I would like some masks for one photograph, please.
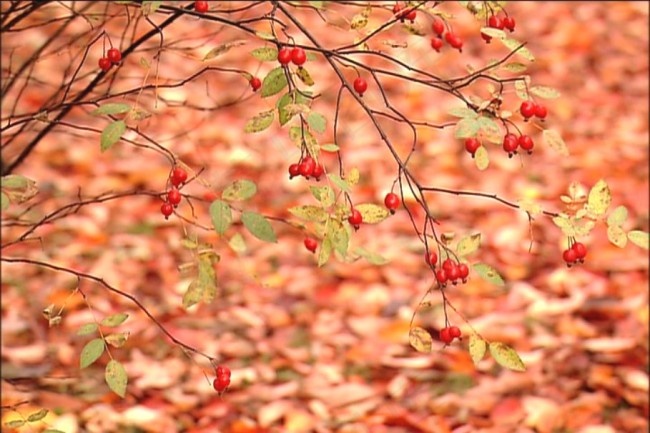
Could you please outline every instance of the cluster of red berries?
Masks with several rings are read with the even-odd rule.
[[[584,263],[584,260],[587,254],[587,249],[585,245],[579,242],[575,242],[567,249],[563,252],[562,256],[568,267],[570,267],[575,264]]]
[[[516,23],[514,18],[509,16],[502,18],[496,15],[491,15],[488,19],[488,27],[495,28],[500,30],[507,29],[511,32],[513,32],[515,28]],[[487,42],[485,43],[490,43],[492,37],[481,32],[481,37]]]
[[[304,156],[299,163],[295,163],[290,165],[288,169],[290,179],[297,176],[302,176],[309,180],[309,177],[314,177],[316,181],[319,181],[321,176],[324,174],[324,167],[316,162],[311,156]]]
[[[167,220],[173,212],[174,208],[177,208],[182,198],[179,188],[186,181],[188,176],[186,171],[179,167],[175,167],[170,174],[170,182],[172,186],[167,192],[166,198],[161,207],[161,213]]]
[[[108,71],[113,64],[117,64],[122,60],[122,55],[119,49],[115,48],[110,48],[107,52],[105,57],[100,58],[98,62],[99,67],[103,71]]]
[[[443,32],[444,34],[444,39],[452,48],[457,49],[462,52],[463,41],[460,37],[451,31],[447,31],[445,34],[445,25],[443,21],[439,17],[434,17],[432,25],[432,29],[435,36],[432,37],[430,42],[432,48],[439,53],[444,44],[443,39]]]
[[[531,100],[527,100],[522,102],[520,108],[520,112],[524,118],[525,121],[534,116],[542,120],[546,118],[548,111],[546,107],[542,104],[537,103]]]
[[[437,270],[436,267],[438,260],[438,255],[434,252],[430,252],[425,258],[426,263],[435,270],[435,277],[441,287],[443,287],[449,282],[455,285],[460,281],[466,284],[469,273],[469,267],[464,263],[458,263],[450,258],[448,258],[442,262],[441,266]]]
[[[394,214],[397,209],[400,205],[400,200],[397,194],[390,192],[392,193],[388,193],[385,197],[384,200],[385,207],[389,210],[391,214]]]
[[[282,47],[278,52],[278,61],[281,65],[285,66],[292,62],[297,66],[301,67],[305,63],[307,59],[304,49],[299,47],[295,47],[292,49],[288,47]]]
[[[221,394],[228,388],[230,384],[231,372],[229,368],[225,366],[218,366],[216,369],[216,378],[214,379],[213,386],[216,391]]]
[[[451,343],[456,338],[460,339],[462,334],[460,330],[457,326],[452,326],[448,327],[445,327],[440,330],[439,333],[440,340],[447,345]]]
[[[527,135],[523,134],[518,137],[512,133],[507,133],[504,137],[503,144],[503,148],[508,154],[510,158],[517,153],[517,149],[520,147],[524,150],[531,154],[534,147],[534,143],[531,137]]]
[[[208,8],[208,1],[201,1],[197,0],[194,4],[194,8],[196,12],[203,13],[207,12]]]
[[[416,9],[412,8],[408,8],[397,1],[392,10],[394,15],[402,22],[408,19],[412,23],[416,20],[417,13]]]

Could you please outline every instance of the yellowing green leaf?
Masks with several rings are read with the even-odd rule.
[[[287,209],[291,214],[301,219],[308,221],[323,222],[327,219],[328,215],[326,211],[322,207],[318,206],[310,205],[300,205],[302,206],[297,206]]]
[[[377,253],[368,250],[362,247],[356,247],[353,252],[357,255],[362,257],[371,264],[376,265],[383,265],[389,263],[389,260]]]
[[[122,136],[126,130],[126,123],[122,120],[118,120],[107,125],[104,129],[101,134],[100,141],[100,148],[102,152],[106,151],[119,141]]]
[[[524,64],[519,62],[512,62],[506,64],[502,66],[502,69],[516,74],[524,72],[527,68],[528,67]]]
[[[557,131],[549,129],[543,130],[543,139],[544,143],[557,152],[561,155],[565,156],[569,155],[569,150],[561,136]]]
[[[128,338],[129,334],[125,332],[121,332],[119,333],[115,333],[107,335],[105,338],[106,343],[107,343],[112,346],[118,348],[122,347],[126,342]]]
[[[590,213],[597,217],[601,216],[605,214],[612,200],[611,193],[609,187],[605,181],[601,179],[591,189],[588,196],[587,208]]]
[[[502,286],[506,284],[503,279],[499,273],[495,269],[488,265],[484,263],[476,263],[472,265],[473,268],[480,277],[486,281],[498,286]]]
[[[250,211],[244,211],[242,214],[242,221],[247,230],[254,236],[259,239],[268,242],[276,242],[277,240],[273,227],[265,217],[257,213]]]
[[[502,42],[504,46],[505,46],[512,51],[517,50],[516,54],[523,57],[531,62],[535,61],[535,58],[531,51],[525,46],[520,46],[523,44],[519,41],[514,39],[503,37],[505,38],[498,38],[498,40]]]
[[[3,192],[1,192],[0,195],[0,209],[3,211],[7,209],[8,208],[10,204],[10,200],[8,196],[8,195]]]
[[[346,181],[342,179],[341,178],[337,173],[328,173],[327,175],[331,182],[335,184],[337,186],[342,190],[346,192],[351,192],[350,187]]]
[[[487,345],[486,341],[475,334],[471,334],[469,341],[469,353],[472,360],[476,366],[484,357],[487,349]]]
[[[453,107],[448,110],[447,113],[452,116],[462,118],[472,118],[474,119],[478,117],[478,115],[475,111],[470,108],[466,106],[459,106],[457,107]]]
[[[261,96],[266,97],[272,96],[278,93],[284,89],[288,84],[286,76],[283,67],[277,67],[269,72],[264,78],[262,83]]]
[[[277,59],[278,53],[277,48],[267,47],[261,47],[255,49],[251,51],[252,56],[261,61],[273,61]]]
[[[238,41],[233,41],[222,44],[212,49],[204,56],[203,61],[209,60],[219,56],[225,53],[234,47],[240,46],[246,44],[246,41],[242,40],[236,40]]]
[[[254,117],[247,121],[244,128],[244,132],[249,133],[253,133],[262,131],[268,128],[272,124],[274,117],[274,110],[268,110],[258,114]]]
[[[231,249],[240,255],[245,253],[247,251],[247,247],[245,241],[243,237],[240,233],[235,233],[231,238],[229,241],[229,245]]]
[[[636,230],[631,230],[627,235],[629,240],[636,245],[644,249],[648,250],[650,246],[649,233],[644,231]]]
[[[24,426],[26,423],[26,421],[22,419],[15,419],[13,420],[12,420],[4,422],[4,425],[7,427],[12,428],[16,428]]]
[[[335,197],[334,192],[331,187],[327,186],[317,186],[311,185],[310,189],[314,197],[326,208],[330,206],[334,203]]]
[[[502,39],[506,37],[506,33],[502,30],[496,28],[488,27],[484,27],[480,29],[480,33],[490,36],[493,38]]]
[[[98,327],[96,323],[85,323],[87,324],[82,325],[77,332],[77,335],[82,336],[91,334],[97,331]]]
[[[366,26],[368,22],[368,15],[364,10],[362,13],[356,14],[352,17],[351,23],[350,25],[351,29],[356,30],[360,29]]]
[[[257,190],[256,184],[252,181],[244,179],[240,179],[242,180],[237,180],[228,185],[224,190],[222,194],[222,199],[229,201],[241,201],[246,200],[250,198],[256,194]]]
[[[514,82],[515,92],[518,98],[524,100],[529,100],[529,95],[527,89],[528,84],[529,86],[531,80],[529,75],[524,75]]]
[[[532,216],[538,215],[542,212],[542,208],[540,204],[530,199],[522,199],[517,202],[521,209],[527,212]]]
[[[628,209],[624,206],[618,206],[610,213],[607,219],[607,225],[612,226],[610,225],[622,226],[628,218]]]
[[[312,130],[321,134],[325,132],[327,123],[326,119],[322,114],[312,111],[307,117],[307,121],[309,126]]]
[[[28,422],[35,422],[45,418],[49,411],[46,409],[42,409],[29,415],[27,419]]]
[[[96,338],[88,342],[83,348],[80,355],[80,368],[82,369],[87,367],[94,363],[103,353],[105,349],[105,345],[104,340],[100,338]]]
[[[384,206],[380,206],[372,203],[364,203],[353,206],[354,208],[360,212],[362,216],[364,224],[375,224],[380,222],[387,218],[390,214],[388,210]]]
[[[301,81],[307,86],[313,86],[315,83],[313,79],[308,71],[305,67],[300,67],[299,69],[298,67],[296,74]]]
[[[479,124],[481,133],[485,135],[496,136],[501,136],[502,133],[496,121],[492,118],[488,116],[482,116],[477,119]]]
[[[328,144],[321,144],[320,147],[322,151],[331,152],[335,152],[339,151],[339,146],[335,144],[331,143],[326,143]]]
[[[105,371],[105,379],[107,384],[112,391],[124,399],[125,396],[128,379],[126,372],[122,364],[117,361],[113,359],[108,362]]]
[[[229,204],[221,200],[216,200],[211,203],[209,210],[210,215],[213,226],[215,230],[218,234],[223,235],[230,226],[232,222],[232,212],[231,208]]]
[[[490,353],[497,363],[502,366],[511,370],[523,372],[526,368],[516,351],[504,343],[498,342],[492,342],[488,344]]]
[[[321,243],[321,244],[318,256],[318,266],[321,267],[325,265],[328,261],[331,255],[332,251],[332,243],[328,232]]]
[[[607,227],[607,235],[610,242],[620,248],[624,248],[626,246],[628,239],[624,230],[619,226],[615,225],[611,225]]]
[[[360,177],[360,173],[358,169],[359,168],[353,167],[349,172],[346,177],[346,180],[348,184],[352,186],[357,184],[359,181]]]
[[[482,171],[488,168],[489,164],[489,158],[487,150],[484,146],[480,146],[477,150],[474,155],[474,161],[477,168]]]
[[[420,327],[412,327],[409,332],[409,343],[417,352],[427,353],[431,352],[432,344],[432,338],[430,334],[424,329]]]
[[[481,125],[476,119],[468,118],[463,118],[457,123],[455,131],[455,138],[459,139],[464,138],[468,138],[476,136],[479,130]]]
[[[479,248],[481,240],[481,233],[477,233],[472,235],[466,236],[459,240],[458,245],[456,249],[456,253],[460,256],[465,256],[470,254],[474,252]]]
[[[534,86],[529,89],[531,93],[541,98],[548,99],[552,99],[560,97],[560,92],[552,87],[544,86]]]
[[[340,221],[335,219],[330,219],[329,224],[329,232],[328,236],[331,242],[333,249],[337,252],[342,256],[346,256],[349,246],[350,234],[347,227]]]
[[[111,115],[127,113],[131,110],[131,106],[129,104],[121,103],[109,103],[102,105],[89,113],[94,116],[103,115]]]
[[[124,313],[119,313],[112,315],[105,318],[101,321],[101,325],[104,326],[113,327],[118,326],[125,322],[128,318],[128,314]]]

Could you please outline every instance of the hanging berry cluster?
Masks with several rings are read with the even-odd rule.
[[[213,386],[215,390],[220,394],[224,392],[230,385],[231,379],[231,372],[229,368],[225,366],[217,366],[215,371],[216,377],[213,382]]]
[[[171,187],[167,192],[163,203],[161,206],[161,213],[167,220],[173,212],[174,208],[178,207],[181,201],[182,197],[180,189],[184,184],[188,176],[186,171],[180,167],[174,167],[170,173],[169,182],[171,183]]]
[[[450,30],[445,33],[445,24],[440,17],[434,17],[432,24],[432,30],[434,35],[431,39],[430,43],[432,48],[438,52],[440,52],[440,50],[443,46],[445,41],[453,48],[459,50],[457,51],[462,52],[463,41],[460,37]],[[443,33],[444,35],[444,42],[443,39]]]
[[[573,265],[584,263],[584,260],[587,254],[587,249],[585,245],[579,242],[574,242],[563,252],[562,256],[567,265],[567,267],[571,267]]]

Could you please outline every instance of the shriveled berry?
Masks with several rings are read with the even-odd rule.
[[[435,34],[440,36],[444,33],[445,27],[443,20],[437,17],[434,17],[432,24],[432,30]]]
[[[114,64],[116,64],[120,62],[122,58],[122,55],[120,51],[116,48],[112,48],[107,51],[107,58]]]
[[[575,263],[577,259],[577,254],[575,250],[571,248],[568,249],[564,251],[562,256],[564,261],[565,261],[570,268],[571,264]]]
[[[231,371],[227,366],[223,366],[219,365],[221,366],[217,366],[215,372],[217,377],[226,377],[230,378],[231,376]]]
[[[438,259],[437,253],[434,250],[427,255],[425,253],[425,260],[428,265],[434,267],[436,266]]]
[[[230,377],[222,376],[218,376],[218,377],[214,379],[213,386],[215,390],[216,391],[220,393],[224,392],[229,386],[230,384]]]
[[[300,164],[296,163],[292,164],[291,164],[288,169],[289,173],[289,178],[291,179],[296,176],[300,175]]]
[[[511,133],[509,133],[504,136],[503,145],[503,149],[507,152],[509,157],[511,157],[515,154],[519,144],[518,145],[518,140],[516,136]]]
[[[353,85],[355,91],[361,96],[366,92],[368,85],[365,79],[359,77],[354,80]]]
[[[307,178],[312,175],[316,166],[316,164],[312,157],[308,156],[306,156],[299,165],[299,174]]]
[[[284,47],[279,50],[278,55],[278,62],[282,65],[286,65],[290,63],[292,59],[292,50],[286,47]]]
[[[432,37],[430,43],[432,48],[438,52],[440,52],[440,50],[443,46],[444,44],[443,40],[438,37]]]
[[[184,183],[186,180],[188,176],[186,171],[183,168],[177,167],[172,170],[170,177],[170,182],[171,180],[172,185],[177,187]]]
[[[104,57],[103,57],[99,59],[98,64],[101,70],[106,71],[107,71],[111,68],[112,64],[110,60],[108,58]]]
[[[460,263],[458,266],[459,277],[464,281],[468,278],[469,272],[469,267],[464,263]]]
[[[172,204],[168,203],[169,202],[164,202],[161,206],[161,214],[166,218],[164,219],[168,219],[169,217],[173,212],[173,208]]]
[[[400,204],[400,200],[397,194],[390,192],[392,193],[389,193],[385,196],[384,203],[387,209],[392,213],[394,213],[397,208],[398,208]]]
[[[511,32],[513,32],[515,29],[516,22],[514,17],[506,16],[503,20],[504,27],[510,31]]]
[[[534,146],[534,143],[531,137],[527,135],[521,135],[518,140],[518,144],[522,149],[526,150],[529,154],[532,153],[532,150]]]
[[[548,113],[547,107],[541,104],[536,104],[534,113],[537,118],[541,119],[545,119]]]
[[[520,112],[522,115],[526,120],[531,117],[535,115],[536,108],[536,104],[532,101],[528,100],[522,102],[520,108]]]
[[[449,330],[449,334],[452,339],[456,338],[460,338],[462,334],[460,329],[456,326],[452,326],[448,328]]]
[[[481,145],[478,139],[471,137],[473,138],[467,138],[465,141],[465,149],[474,157],[475,154],[478,149]]]
[[[250,85],[253,91],[256,91],[261,88],[262,84],[260,78],[256,77],[252,77],[249,82]]]
[[[571,248],[576,254],[576,259],[582,261],[586,257],[587,253],[587,249],[585,245],[579,242],[575,242],[571,247]]]
[[[174,188],[170,189],[168,193],[167,194],[167,201],[175,207],[181,202],[182,197],[180,192],[178,189],[174,187]]]
[[[292,49],[291,54],[291,60],[295,65],[299,66],[303,65],[306,61],[306,54],[303,48],[297,47],[296,47]]]
[[[488,26],[494,28],[498,29],[502,29],[504,28],[504,24],[503,20],[499,17],[495,15],[493,15],[489,17],[488,22]]]
[[[363,220],[363,218],[361,214],[358,210],[354,209],[351,209],[351,214],[348,218],[348,222],[356,229],[354,230],[358,229]]]
[[[444,285],[447,281],[448,279],[446,271],[443,269],[439,269],[435,271],[436,280],[437,280],[439,284]]]
[[[307,236],[304,240],[304,244],[307,250],[313,253],[316,251],[318,244],[317,240],[313,238]]]
[[[439,336],[441,341],[446,344],[450,344],[453,340],[453,338],[450,333],[450,328],[445,327],[439,331]]]
[[[208,1],[195,1],[194,7],[196,12],[203,13],[207,12],[208,8]]]
[[[455,34],[451,32],[447,32],[445,35],[445,39],[447,42],[451,47],[459,50],[459,52],[463,52],[462,51],[463,42],[461,38]]]

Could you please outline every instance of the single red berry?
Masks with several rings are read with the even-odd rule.
[[[286,65],[290,63],[292,58],[292,50],[286,47],[279,49],[278,56],[278,60],[281,65]]]
[[[167,194],[167,201],[175,207],[181,202],[182,197],[178,189],[174,187],[174,188],[170,189]]]
[[[516,22],[514,17],[506,16],[503,20],[504,27],[508,29],[512,33],[515,29]]]
[[[437,263],[438,259],[437,253],[434,250],[427,255],[425,255],[425,260],[427,264],[433,267],[435,267]]]
[[[298,66],[299,66],[303,65],[306,61],[306,54],[303,48],[297,47],[296,47],[292,49],[291,54],[291,59],[294,64]]]
[[[104,57],[103,57],[99,59],[98,64],[101,70],[106,71],[107,71],[111,68],[112,64],[110,60],[108,58]]]
[[[313,238],[307,236],[304,240],[304,244],[307,250],[308,250],[313,253],[316,251],[318,244],[317,240]]]
[[[403,7],[402,6],[399,2],[395,2],[397,3],[393,6],[393,10],[392,10],[394,15],[403,22],[405,17],[403,12],[402,11]]]
[[[438,52],[440,52],[440,50],[443,46],[444,43],[443,40],[437,37],[432,37],[431,40],[431,47]]]
[[[444,327],[446,328],[441,329],[439,333],[440,340],[447,345],[448,344],[450,344],[453,340],[453,338],[450,333],[450,328]]]
[[[515,154],[519,144],[518,145],[518,140],[516,136],[511,133],[509,133],[504,136],[503,145],[503,149],[507,152],[509,157],[511,157]]]
[[[307,178],[312,175],[316,166],[316,164],[312,157],[308,156],[306,156],[299,165],[299,174]]]
[[[456,284],[456,279],[457,281],[460,277],[460,273],[459,268],[454,262],[454,266],[447,270],[446,271],[448,280]]]
[[[575,263],[577,259],[577,254],[575,250],[571,248],[568,249],[564,251],[562,256],[564,261],[565,261],[570,268],[571,264]]]
[[[354,90],[361,96],[366,92],[368,85],[365,79],[359,77],[358,76],[353,83]]]
[[[114,64],[116,64],[120,62],[122,58],[122,55],[120,51],[116,48],[112,48],[108,50],[107,54],[107,58]]]
[[[226,377],[230,378],[231,374],[231,370],[226,366],[217,366],[215,372],[217,377]]]
[[[442,262],[442,269],[443,269],[448,273],[452,268],[456,267],[456,264],[452,259],[448,258]]]
[[[536,104],[532,101],[528,100],[522,102],[520,108],[520,112],[522,115],[526,120],[534,115],[536,110]]]
[[[579,242],[575,242],[571,247],[571,249],[575,252],[576,256],[576,259],[582,261],[586,257],[587,253],[587,249],[585,245]]]
[[[518,140],[518,144],[522,149],[526,150],[529,154],[532,153],[532,150],[534,146],[534,143],[531,137],[527,135],[521,135]]]
[[[398,208],[400,204],[400,200],[397,194],[390,192],[392,193],[389,193],[385,196],[384,203],[387,209],[389,209],[391,213],[394,213],[397,208]]]
[[[467,138],[465,141],[465,147],[468,153],[469,152],[474,158],[474,155],[478,149],[481,145],[478,139],[471,137],[473,138]]]
[[[208,8],[208,1],[195,1],[194,7],[196,12],[203,13],[207,12]]]
[[[459,50],[459,52],[463,52],[462,51],[463,42],[461,38],[455,34],[451,32],[447,32],[445,35],[445,39],[449,44],[451,47]]]
[[[489,44],[491,42],[492,38],[492,37],[482,32],[481,31],[480,35],[483,40],[487,43]]]
[[[545,119],[548,113],[547,107],[541,104],[536,104],[535,106],[535,110],[534,112],[535,116],[541,119]]]
[[[440,36],[444,33],[445,27],[443,20],[437,17],[434,17],[432,24],[432,30],[435,34]]]
[[[437,269],[435,273],[436,279],[440,285],[444,285],[447,281],[448,279],[446,271],[443,269]]]
[[[161,206],[161,212],[165,218],[166,220],[173,212],[173,208],[172,204],[168,203],[169,202],[164,202]]]
[[[460,263],[458,266],[459,277],[465,282],[469,274],[469,267],[464,263]]]
[[[289,173],[289,178],[291,179],[296,176],[300,175],[300,164],[296,163],[292,164],[291,164],[288,169]]]
[[[412,23],[415,21],[417,14],[417,13],[416,9],[411,9],[406,12],[405,13],[404,17]]]
[[[213,386],[216,391],[220,393],[224,392],[229,386],[230,384],[230,377],[221,376],[214,379]]]
[[[357,231],[362,221],[363,223],[363,218],[361,214],[358,210],[352,208],[351,213],[352,214],[348,217],[348,221]]]
[[[448,328],[449,330],[449,334],[452,339],[456,338],[460,338],[462,334],[460,329],[456,326],[452,326]]]
[[[171,173],[170,178],[172,185],[177,187],[184,183],[187,178],[187,173],[183,168],[177,167],[173,169]]]
[[[494,28],[498,29],[502,29],[504,28],[504,24],[503,20],[499,17],[495,15],[493,15],[489,17],[488,22],[488,26]]]
[[[314,180],[319,181],[321,176],[324,174],[324,167],[320,164],[316,164],[312,173],[312,176],[316,179]]]
[[[261,88],[262,84],[260,78],[256,77],[252,77],[249,82],[250,85],[253,91],[256,91]]]

